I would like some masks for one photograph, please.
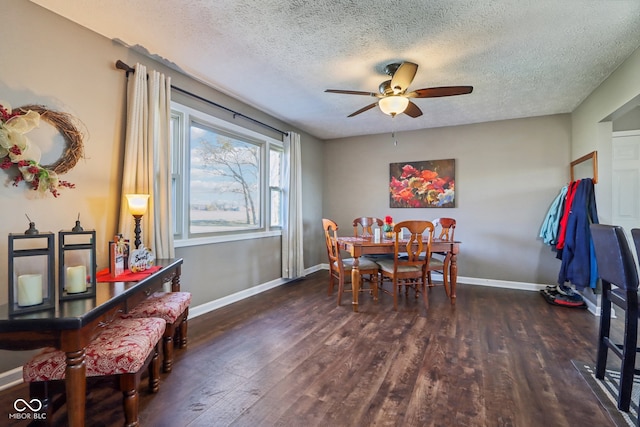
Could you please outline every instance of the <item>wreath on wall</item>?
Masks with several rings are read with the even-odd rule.
[[[6,103],[0,103],[0,169],[7,169],[17,167],[19,174],[12,178],[13,185],[17,186],[23,181],[34,190],[44,193],[48,191],[56,198],[60,195],[59,191],[60,187],[75,188],[75,184],[59,179],[58,175],[66,173],[74,167],[83,155],[82,133],[74,125],[73,117],[69,114],[50,110],[40,105],[28,105],[20,107],[14,110]],[[25,134],[39,126],[40,119],[55,127],[64,139],[65,147],[60,157],[53,163],[49,165],[40,165],[40,159],[41,155],[40,150],[29,141]]]

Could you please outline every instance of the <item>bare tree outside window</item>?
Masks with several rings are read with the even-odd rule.
[[[260,149],[258,145],[237,139],[202,126],[192,125],[191,130],[190,231],[194,233],[201,233],[232,230],[260,227],[260,203],[259,199]]]

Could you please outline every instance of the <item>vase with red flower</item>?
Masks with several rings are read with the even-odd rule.
[[[390,216],[385,216],[383,228],[383,231],[386,238],[391,239],[393,236],[393,226],[394,226],[392,217]]]

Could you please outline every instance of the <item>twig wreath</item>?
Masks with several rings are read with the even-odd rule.
[[[83,156],[83,135],[74,124],[74,118],[69,114],[50,110],[41,105],[26,105],[13,110],[7,103],[0,104],[0,165],[0,169],[8,169],[15,165],[20,173],[12,179],[14,187],[18,185],[21,181],[25,181],[32,189],[44,192],[48,191],[56,198],[59,194],[59,187],[75,188],[75,184],[59,179],[58,175],[63,174],[72,169]],[[65,147],[60,158],[50,165],[40,165],[40,150],[31,143],[24,134],[38,126],[41,119],[55,127],[64,139]]]

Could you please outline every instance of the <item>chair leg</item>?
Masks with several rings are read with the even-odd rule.
[[[33,382],[29,384],[29,389],[30,399],[37,399],[43,404],[39,412],[41,414],[45,414],[44,419],[35,420],[30,423],[30,426],[50,426],[55,410],[52,393],[49,389],[49,382],[45,381],[41,382]]]
[[[618,408],[623,411],[629,411],[633,384],[634,372],[636,355],[637,337],[637,316],[633,319],[629,319],[630,311],[626,310],[624,348],[622,355],[622,363],[620,385],[620,390],[618,398]]]
[[[330,270],[330,278],[328,290],[328,296],[331,296],[333,292],[334,286],[334,276],[332,272]]]
[[[337,302],[337,306],[339,306],[341,305],[341,301],[344,290],[344,278],[340,277],[339,279],[338,277],[338,291]]]
[[[607,362],[608,350],[609,350],[608,346],[611,320],[611,302],[607,299],[603,299],[601,310],[599,335],[598,338],[597,359],[596,366],[596,378],[600,379],[604,379]]]
[[[429,305],[427,291],[427,285],[425,281],[423,279],[421,287],[422,288],[423,298],[425,306],[425,310],[426,308],[428,311]]]
[[[394,310],[397,311],[398,309],[398,285],[397,280],[395,277],[393,280],[393,290],[394,306]]]
[[[443,266],[443,282],[445,289],[445,290],[447,297],[451,299],[451,293],[450,284],[448,279],[449,265],[450,267],[449,255],[447,255],[444,261]]]
[[[379,297],[378,294],[378,274],[374,274],[376,275],[372,275],[371,282],[373,297],[374,301],[377,302]]]

